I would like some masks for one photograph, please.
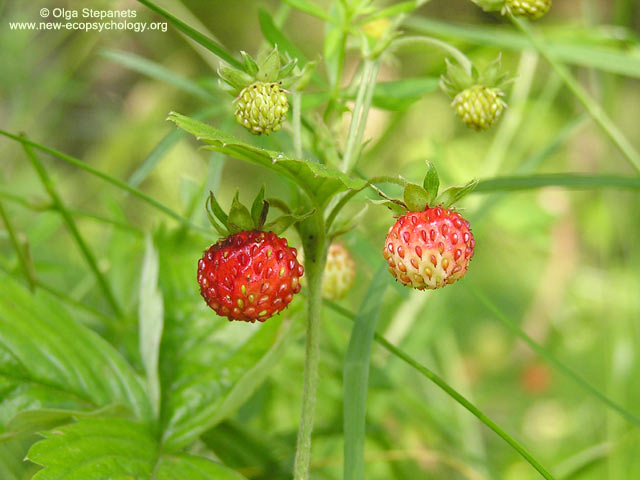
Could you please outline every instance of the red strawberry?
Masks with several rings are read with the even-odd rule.
[[[427,208],[423,211],[407,213],[399,218],[389,231],[383,254],[389,265],[389,270],[394,277],[403,284],[420,290],[440,288],[454,282],[465,275],[470,260],[473,255],[475,242],[467,221],[458,213],[447,208],[439,207]]]
[[[258,321],[262,322],[286,308],[295,294],[299,292],[301,288],[299,279],[305,271],[296,258],[297,252],[295,248],[289,247],[286,240],[271,232],[252,230],[233,234],[211,246],[204,253],[198,264],[198,281],[202,296],[210,307],[219,315],[225,316],[230,320],[238,320],[252,322]]]

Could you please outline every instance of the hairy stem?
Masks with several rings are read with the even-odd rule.
[[[308,480],[311,454],[311,439],[314,421],[318,377],[319,355],[319,341],[322,311],[322,280],[326,261],[327,249],[322,214],[316,214],[310,222],[316,225],[303,234],[303,238],[305,257],[305,273],[308,284],[307,313],[307,326],[305,352],[305,360],[302,401],[302,409],[298,433],[294,470],[294,480]]]
[[[0,202],[0,218],[3,221],[11,243],[15,250],[20,265],[31,290],[33,291],[37,283],[34,272],[30,266],[29,260],[19,240],[8,214],[5,210],[1,200]]]

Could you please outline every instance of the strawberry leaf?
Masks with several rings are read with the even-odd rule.
[[[27,453],[27,459],[44,467],[32,479],[37,480],[51,480],[61,478],[72,480],[84,480],[98,478],[133,478],[141,480],[165,480],[174,479],[209,480],[213,478],[220,480],[241,480],[245,477],[219,464],[205,458],[184,454],[171,455],[158,453],[159,446],[153,432],[145,425],[130,420],[109,418],[80,419],[82,420],[43,433],[44,439],[34,444]]]
[[[176,125],[209,145],[209,149],[223,153],[232,157],[260,165],[273,171],[299,185],[316,206],[324,206],[335,194],[348,190],[360,190],[366,186],[366,181],[362,179],[352,178],[337,170],[321,164],[294,159],[278,152],[261,149],[196,120],[176,113],[171,113],[169,117]]]
[[[7,275],[0,273],[0,370],[0,383],[3,393],[0,399],[0,433],[6,432],[8,423],[17,413],[37,409],[54,409],[88,411],[105,406],[119,404],[128,408],[136,418],[147,420],[152,419],[152,410],[140,379],[116,350],[97,334],[75,321],[58,301],[49,295],[41,292],[33,294]]]

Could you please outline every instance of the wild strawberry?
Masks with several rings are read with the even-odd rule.
[[[256,82],[243,89],[236,100],[236,104],[235,117],[238,123],[242,125],[254,134],[261,135],[279,131],[288,111],[289,107],[286,95],[281,89],[278,83],[270,83]]]
[[[505,0],[504,11],[510,11],[513,16],[526,17],[532,19],[538,19],[545,15],[549,10],[553,0]]]
[[[352,287],[355,280],[356,270],[356,265],[349,252],[341,243],[334,243],[329,248],[326,267],[325,268],[322,286],[323,296],[328,299],[333,300],[337,300],[343,297]]]
[[[501,115],[506,106],[503,89],[510,81],[507,75],[502,73],[501,60],[499,56],[483,70],[479,72],[476,68],[468,65],[464,68],[460,65],[447,61],[447,73],[441,77],[440,87],[453,98],[452,106],[463,122],[469,127],[479,131],[485,130],[491,127]]]
[[[480,85],[476,85],[464,90],[454,97],[452,105],[463,122],[469,127],[479,131],[489,129],[501,115],[506,105],[502,98],[504,94],[500,89],[494,88],[490,88]]]
[[[241,52],[243,57],[244,65],[242,70],[232,68],[225,65],[218,70],[219,77],[225,83],[221,86],[235,97],[235,117],[238,123],[245,127],[253,134],[259,135],[263,134],[267,135],[280,130],[290,107],[284,90],[293,87],[298,91],[303,90],[310,80],[315,66],[315,62],[309,62],[301,69],[297,68],[297,60],[283,57],[276,48],[263,55],[256,61],[245,52]]]
[[[258,321],[262,322],[286,308],[292,300],[293,296],[301,290],[300,279],[305,270],[296,259],[297,252],[295,248],[289,247],[286,240],[271,232],[264,232],[253,230],[233,234],[211,246],[205,251],[198,264],[198,280],[201,294],[207,303],[218,315],[225,316],[230,320],[238,320],[252,322]]]
[[[475,242],[468,223],[459,213],[443,207],[428,207],[423,211],[413,211],[399,217],[388,233],[383,254],[389,266],[390,273],[403,284],[420,290],[441,288],[463,277],[467,270],[469,262],[474,253]]]

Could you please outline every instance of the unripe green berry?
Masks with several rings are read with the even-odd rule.
[[[489,88],[479,85],[475,85],[460,92],[453,100],[452,105],[463,122],[469,127],[479,131],[488,129],[500,116],[506,106],[505,102],[502,100],[503,92],[497,88]]]
[[[505,0],[505,6],[515,17],[526,17],[532,19],[538,19],[545,15],[549,10],[553,0]]]
[[[236,100],[236,106],[235,115],[237,122],[245,127],[252,133],[258,135],[264,134],[269,135],[270,133],[279,131],[289,109],[287,97],[278,83],[270,83],[256,82],[243,89]]]

